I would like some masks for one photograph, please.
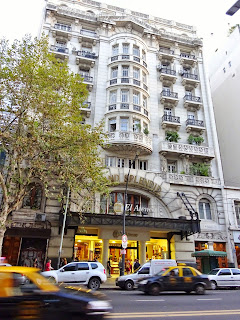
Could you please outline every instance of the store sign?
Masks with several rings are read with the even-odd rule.
[[[153,211],[151,209],[146,207],[142,207],[139,205],[135,205],[135,206],[132,204],[126,204],[125,208],[126,212],[139,212],[143,215],[147,215]]]

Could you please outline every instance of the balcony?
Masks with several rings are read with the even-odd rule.
[[[160,153],[166,155],[181,156],[188,155],[200,158],[209,160],[214,158],[215,157],[214,153],[214,149],[206,146],[200,146],[188,144],[177,143],[173,142],[164,141],[160,143]]]
[[[168,91],[164,90],[163,90],[160,95],[160,100],[162,104],[167,105],[175,106],[177,105],[179,101],[178,97],[178,93]]]
[[[79,40],[80,44],[82,42],[89,42],[93,44],[94,45],[96,45],[98,36],[97,33],[91,30],[83,29],[81,29],[80,32],[79,36]]]
[[[128,54],[118,54],[120,55],[115,55],[109,58],[109,62],[108,62],[109,64],[114,62],[117,61],[128,60],[128,61],[137,63],[141,65],[145,68],[147,69],[147,65],[145,61],[141,58],[140,57]]]
[[[205,130],[204,122],[202,120],[188,119],[186,121],[186,129],[187,133],[193,132],[191,131],[197,132],[201,134],[203,134],[203,133]]]
[[[77,51],[76,63],[79,65],[79,64],[83,63],[90,64],[92,68],[93,67],[95,63],[96,58],[97,60],[97,55],[96,57],[95,53],[90,52],[86,51]]]
[[[126,85],[135,86],[139,88],[141,88],[148,92],[148,86],[146,84],[139,80],[135,79],[131,77],[120,77],[118,78],[114,78],[110,80],[109,81],[108,86],[117,85]]]
[[[158,68],[160,72],[160,79],[163,83],[165,85],[170,85],[176,82],[177,77],[176,75],[176,71],[172,69],[165,67],[163,67],[159,66]]]
[[[149,114],[147,109],[142,105],[130,103],[126,103],[119,102],[112,104],[111,104],[107,106],[107,108],[106,113],[114,111],[120,112],[124,110],[124,111],[137,113],[143,116],[149,120]]]
[[[51,45],[50,47],[50,51],[54,53],[56,57],[56,58],[67,59],[68,59],[69,55],[69,49],[66,47],[62,47],[54,45]]]
[[[53,37],[59,36],[64,37],[65,37],[69,40],[71,39],[72,35],[72,29],[70,25],[63,24],[59,23],[56,23],[52,29],[52,33]]]
[[[82,112],[84,114],[88,117],[90,117],[91,111],[91,102],[85,102],[80,109]]]
[[[202,105],[202,102],[201,97],[199,97],[191,95],[185,95],[183,99],[184,103],[184,107],[190,111],[194,111],[199,110]]]
[[[173,62],[174,58],[174,50],[173,50],[166,48],[162,48],[160,47],[158,55],[159,58],[162,62],[165,61]]]
[[[162,127],[163,129],[168,128],[172,128],[176,130],[179,130],[180,126],[181,126],[180,121],[180,117],[178,117],[170,115],[163,115],[162,120]]]
[[[188,88],[192,90],[192,89],[197,87],[200,82],[199,80],[199,76],[195,74],[193,74],[186,72],[183,71],[181,74],[182,78],[182,85],[186,87],[188,90]]]
[[[186,66],[190,66],[192,67],[196,65],[197,60],[196,56],[189,53],[181,53],[180,56],[180,62],[184,68],[184,66],[188,67]]]
[[[88,74],[87,74],[80,72],[80,75],[83,79],[83,83],[87,84],[88,90],[91,91],[93,87],[93,77],[92,77]]]
[[[111,151],[115,151],[131,153],[131,152],[136,153],[136,151],[140,151],[140,155],[148,155],[152,153],[152,139],[149,137],[150,136],[140,132],[122,131],[115,131],[113,132],[108,132],[107,135],[108,139],[106,143],[106,148]]]
[[[215,188],[219,188],[220,186],[220,179],[214,178],[212,177],[198,176],[183,174],[175,173],[164,172],[160,173],[161,178],[165,180],[167,183],[174,184],[187,185],[194,186],[198,186]]]

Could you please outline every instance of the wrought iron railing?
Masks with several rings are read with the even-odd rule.
[[[51,45],[50,50],[55,52],[64,53],[68,54],[69,53],[69,49],[67,48],[54,45]]]
[[[71,26],[63,24],[57,23],[53,26],[55,27],[53,28],[64,31],[71,32],[72,30]]]
[[[93,80],[93,77],[90,76],[86,74],[82,73],[80,73],[80,76],[84,78],[82,79],[87,82],[91,82],[92,84]]]
[[[161,97],[167,97],[174,98],[178,99],[178,93],[167,91],[163,90],[161,93]]]
[[[120,108],[121,109],[129,109],[129,104],[127,103],[121,103]]]
[[[160,69],[159,69],[161,73],[167,74],[170,75],[176,76],[176,71],[166,67],[160,67]]]
[[[84,51],[77,51],[77,55],[80,56],[91,59],[97,59],[97,55],[96,57],[95,53]]]
[[[196,59],[195,55],[193,55],[186,53],[181,53],[180,56],[185,58],[192,59]]]
[[[184,99],[185,102],[186,100],[189,101],[197,102],[201,102],[201,97],[194,96],[190,95],[185,95],[183,99]]]
[[[87,36],[96,38],[97,37],[97,33],[93,31],[84,29],[81,29],[80,32],[80,34]]]
[[[204,121],[202,120],[188,119],[187,118],[186,123],[187,127],[189,125],[193,126],[204,127]]]
[[[161,48],[160,47],[159,52],[171,55],[174,55],[174,50],[169,49],[165,48]]]
[[[187,78],[193,80],[198,80],[198,75],[189,73],[187,72],[182,72],[182,74],[181,74],[183,78]]]
[[[169,115],[163,115],[162,120],[163,121],[175,123],[180,123],[180,117]]]

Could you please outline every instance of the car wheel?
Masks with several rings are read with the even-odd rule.
[[[217,289],[217,285],[216,281],[211,281],[211,286],[212,290],[216,290]]]
[[[155,296],[160,294],[161,290],[160,286],[157,284],[152,284],[149,289],[149,293],[150,295],[154,295]]]
[[[195,290],[196,294],[201,295],[205,294],[205,289],[203,285],[197,285],[195,288]]]
[[[130,281],[126,281],[125,284],[125,289],[129,291],[132,290],[133,290],[134,284],[133,282],[129,280]]]
[[[46,278],[52,283],[55,284],[57,283],[56,279],[52,276]]]
[[[90,279],[90,280],[88,284],[88,287],[92,290],[98,290],[100,286],[100,280],[97,278],[94,278]]]

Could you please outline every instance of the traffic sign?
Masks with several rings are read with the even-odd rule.
[[[120,252],[121,255],[126,254],[126,249],[121,249]]]
[[[128,242],[127,236],[128,235],[124,234],[122,236],[122,248],[125,249],[127,248],[127,240]]]

